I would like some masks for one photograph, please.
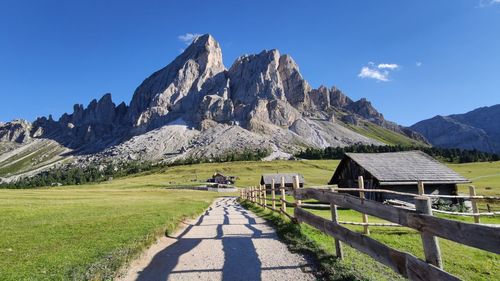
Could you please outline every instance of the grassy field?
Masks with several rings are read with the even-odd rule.
[[[215,171],[238,176],[237,186],[258,185],[261,173],[286,172],[298,172],[304,175],[308,186],[323,185],[329,180],[339,162],[335,160],[308,161],[240,162],[203,164],[172,167],[159,171],[144,173],[98,184],[27,190],[0,190],[0,280],[24,280],[105,279],[113,275],[116,269],[151,243],[157,236],[173,230],[182,218],[199,214],[219,194],[207,192],[169,190],[168,186],[199,184],[211,176]],[[446,269],[466,279],[477,280],[500,280],[498,256],[443,240],[442,249]],[[500,195],[500,162],[489,163],[455,164],[449,166],[472,180],[478,188],[478,194]],[[373,228],[371,236],[397,248],[422,256],[418,233],[408,229]],[[346,259],[344,263],[348,267],[367,272],[374,279],[396,279],[396,275],[371,259],[346,246]],[[306,226],[303,231],[327,251],[332,251],[332,242],[330,238]],[[361,215],[352,211],[342,210],[340,216],[342,220],[361,221]],[[317,214],[328,217],[328,211],[317,210]],[[498,218],[482,220],[488,223],[498,223]]]
[[[0,190],[0,280],[58,280],[109,279],[124,262],[133,257],[155,240],[158,236],[175,229],[181,219],[201,213],[218,194],[210,192],[165,190],[144,188],[140,190],[82,187],[78,189],[14,190]]]
[[[164,187],[182,185],[194,185],[204,183],[215,172],[220,172],[227,175],[235,175],[239,178],[236,183],[237,186],[243,187],[259,185],[260,177],[263,173],[290,172],[297,172],[303,174],[306,179],[306,185],[310,186],[317,185],[325,185],[331,177],[340,160],[311,160],[309,161],[275,161],[271,162],[255,161],[249,161],[222,163],[209,163],[190,165],[177,166],[166,168],[160,171],[150,172],[115,180],[111,182],[99,184],[99,187],[105,188],[109,186],[119,186],[123,188]]]

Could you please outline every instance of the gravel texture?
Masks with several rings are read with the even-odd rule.
[[[225,197],[217,200],[212,205],[203,215],[189,223],[177,233],[176,237],[164,237],[144,253],[142,257],[132,263],[125,275],[117,280],[236,280],[315,280],[305,259],[299,255],[290,253],[285,244],[279,241],[274,229],[250,211],[244,209],[236,202],[236,198]]]

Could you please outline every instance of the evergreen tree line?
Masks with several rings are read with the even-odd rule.
[[[358,144],[345,147],[329,147],[322,149],[312,148],[308,148],[294,155],[299,158],[310,159],[342,159],[345,153],[372,153],[393,152],[415,150],[420,150],[433,157],[442,161],[453,163],[486,162],[489,161],[496,161],[500,160],[500,155],[475,150],[466,150],[454,148],[421,147],[419,146],[405,146],[397,145],[393,146],[385,145],[383,146]]]
[[[37,174],[31,177],[22,178],[14,182],[0,184],[0,188],[10,188],[14,189],[29,188],[47,186],[70,185],[76,185],[100,182],[129,175],[145,172],[159,171],[167,167],[173,166],[193,164],[215,162],[244,161],[255,161],[267,156],[270,152],[264,149],[260,149],[254,150],[247,149],[237,152],[229,152],[219,156],[203,158],[197,158],[191,157],[173,162],[174,163],[128,161],[117,163],[110,162],[106,163],[93,164],[82,167],[73,165],[69,165],[50,169]]]

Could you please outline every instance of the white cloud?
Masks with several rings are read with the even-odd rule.
[[[201,36],[201,34],[193,33],[186,33],[182,35],[180,35],[179,34],[178,39],[183,42],[187,45],[191,44],[191,42],[200,36]]]
[[[500,0],[480,0],[479,2],[479,6],[480,8],[484,8],[490,6],[498,4],[500,4]]]
[[[418,61],[417,63],[416,61],[416,66],[418,67],[422,66],[422,62]]]
[[[389,81],[389,72],[385,70],[381,71],[377,69],[373,68],[371,68],[368,66],[363,66],[358,76],[359,77],[364,78],[368,78],[375,79],[379,81],[385,81],[383,82]]]
[[[395,64],[391,64],[381,63],[383,64],[379,64],[378,67],[380,69],[388,69],[393,70],[399,67],[399,65]]]
[[[364,78],[368,78],[386,82],[391,80],[390,79],[389,75],[390,77],[391,72],[401,67],[397,64],[393,63],[383,63],[377,64],[371,61],[366,64],[368,65],[362,67],[360,72],[357,77]]]

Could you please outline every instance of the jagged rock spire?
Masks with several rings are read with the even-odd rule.
[[[135,126],[145,125],[149,123],[161,123],[165,116],[171,112],[182,108],[187,109],[193,109],[186,106],[189,99],[185,99],[190,93],[199,92],[206,81],[214,77],[225,70],[222,59],[222,53],[218,42],[211,35],[207,34],[195,39],[188,48],[171,63],[164,68],[154,73],[148,78],[136,89],[130,105],[130,117]],[[185,103],[183,107],[181,103]]]

